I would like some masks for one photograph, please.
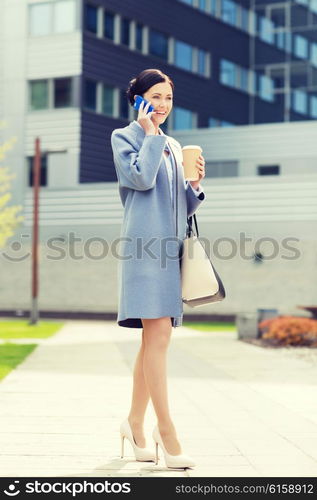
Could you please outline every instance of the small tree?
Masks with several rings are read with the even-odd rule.
[[[7,141],[0,145],[0,248],[4,247],[7,241],[14,233],[14,231],[24,219],[24,216],[17,214],[23,208],[22,205],[15,205],[7,206],[12,197],[10,190],[11,188],[11,180],[16,177],[16,174],[10,174],[10,168],[1,164],[5,158],[6,154],[13,146],[16,141],[15,136]]]

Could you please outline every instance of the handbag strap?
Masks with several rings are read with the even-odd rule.
[[[190,236],[192,232],[194,232],[194,235],[195,233],[198,238],[199,236],[198,225],[197,220],[195,212],[193,215],[187,218],[188,228],[187,235]],[[193,224],[193,221],[194,219],[195,227],[196,232],[193,231]]]

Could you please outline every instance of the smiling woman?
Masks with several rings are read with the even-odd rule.
[[[142,328],[142,341],[135,365],[132,401],[130,413],[120,426],[123,458],[123,445],[125,437],[130,441],[137,461],[158,461],[158,445],[162,449],[167,467],[185,468],[195,466],[194,460],[183,454],[169,410],[166,379],[166,355],[173,327],[181,326],[183,316],[179,257],[186,232],[187,217],[193,214],[205,197],[200,185],[196,187],[184,179],[182,149],[178,141],[164,133],[160,127],[172,111],[174,86],[172,80],[158,69],[147,69],[131,80],[127,92],[128,101],[133,106],[137,95],[143,97],[136,119],[127,126],[113,131],[111,137],[114,162],[119,184],[119,191],[124,210],[124,215],[121,233],[122,243],[119,266],[119,302],[117,322],[121,327]],[[150,397],[157,416],[157,424],[152,435],[156,443],[156,453],[145,447],[146,443],[143,431],[144,416]],[[204,166],[202,162],[197,168],[202,173]],[[150,104],[154,109],[149,111]]]
[[[153,126],[155,135],[159,135],[159,126],[163,124],[172,110],[173,104],[173,96],[174,84],[170,78],[159,70],[155,69],[149,69],[143,71],[138,77],[131,80],[129,86],[127,93],[128,101],[133,105],[137,95],[141,95],[145,100],[150,101],[155,110],[151,114],[150,112],[144,121],[141,117],[138,117],[138,121],[145,131],[145,133],[153,133]],[[149,122],[148,118],[152,120]]]
[[[158,121],[153,119],[153,124],[155,128],[155,134],[158,134],[158,130],[159,126],[164,122],[170,113],[172,109],[172,99],[171,86],[169,82],[165,81],[156,84],[149,90],[143,94],[143,98],[151,102],[154,108],[153,115],[160,120]]]

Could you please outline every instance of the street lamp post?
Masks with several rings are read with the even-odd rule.
[[[39,212],[39,193],[40,177],[41,163],[40,140],[38,136],[35,140],[35,152],[33,164],[33,223],[32,246],[32,298],[30,318],[30,324],[36,324],[38,321],[38,252],[39,228],[39,224],[38,220]]]
[[[39,230],[39,194],[40,182],[41,162],[41,152],[40,139],[38,136],[35,140],[35,151],[33,163],[33,223],[32,246],[32,276],[31,291],[32,299],[29,324],[37,324],[39,316],[38,307],[38,292],[39,288],[38,269]],[[57,153],[67,153],[67,149],[56,145],[57,146],[52,145],[49,149],[45,149],[42,154]]]

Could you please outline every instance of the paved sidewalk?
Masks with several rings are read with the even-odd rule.
[[[169,391],[170,408],[184,452],[190,454],[198,464],[196,468],[179,471],[166,469],[162,453],[159,465],[135,462],[129,442],[125,440],[126,457],[120,459],[119,423],[126,417],[130,405],[133,365],[140,341],[140,331],[121,328],[114,322],[86,321],[68,321],[56,335],[41,342],[32,354],[0,383],[0,476],[28,476],[95,476],[99,477],[158,476],[197,477],[238,476],[317,476],[317,363],[311,363],[276,349],[268,349],[238,341],[236,333],[228,332],[204,333],[182,327],[173,331],[168,357]],[[151,434],[155,419],[154,410],[150,404],[145,423],[149,447],[154,445]]]

